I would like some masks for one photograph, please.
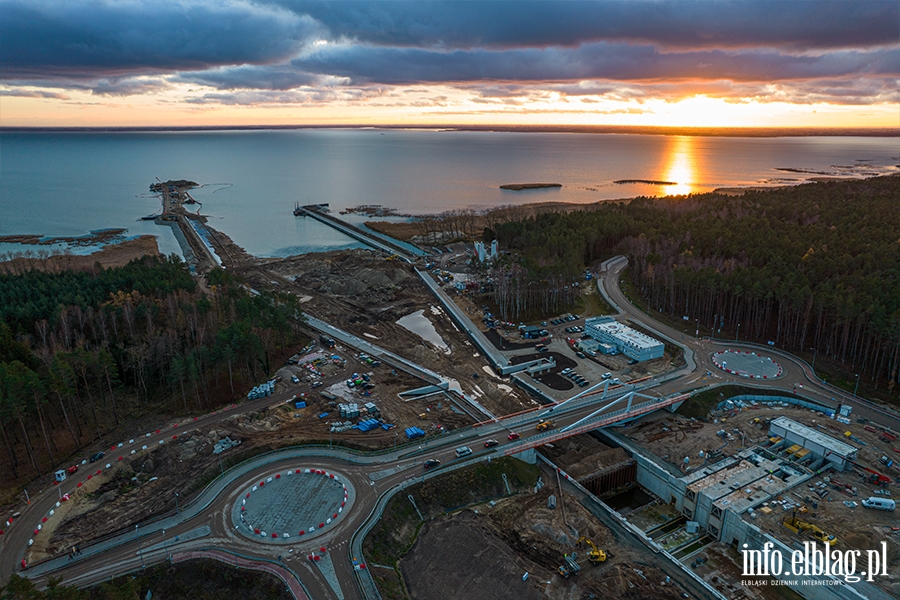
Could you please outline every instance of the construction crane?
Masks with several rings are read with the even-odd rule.
[[[834,546],[838,540],[834,535],[830,535],[814,524],[797,519],[795,510],[792,515],[791,519],[783,521],[784,526],[795,533],[799,534],[803,532],[809,531],[816,540],[827,543],[830,546]]]
[[[590,549],[588,553],[588,560],[593,563],[599,563],[607,560],[607,554],[605,551],[598,549],[596,545],[589,539],[582,535],[575,544],[579,546],[583,543],[587,545]]]

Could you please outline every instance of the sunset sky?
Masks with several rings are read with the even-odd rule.
[[[556,2],[371,2],[103,0],[0,0],[0,126],[134,126],[332,124],[518,124],[806,127],[900,127],[900,1],[801,0]]]

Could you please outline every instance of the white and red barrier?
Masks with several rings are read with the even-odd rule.
[[[298,535],[303,536],[324,528],[338,518],[342,513],[349,499],[349,491],[346,485],[340,481],[338,476],[326,470],[310,468],[295,468],[284,472],[284,476],[292,476],[296,474],[320,475],[342,485],[343,496],[340,506],[332,515],[316,525],[312,525],[306,529],[299,530]],[[272,484],[282,478],[282,473],[277,473],[259,482],[246,491],[241,503],[240,518],[254,534],[266,538],[270,535],[244,521],[244,515],[248,513],[247,501],[253,493],[265,487],[267,483]],[[290,538],[290,533],[283,533],[281,538]],[[273,533],[270,537],[277,539],[279,534]]]

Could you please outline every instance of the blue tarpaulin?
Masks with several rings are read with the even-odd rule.
[[[410,427],[406,428],[405,432],[408,439],[413,439],[425,436],[425,432],[417,427]]]

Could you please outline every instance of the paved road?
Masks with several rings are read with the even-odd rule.
[[[686,354],[691,353],[696,363],[696,368],[690,370],[682,369],[680,377],[663,384],[656,390],[663,394],[692,389],[705,384],[723,382],[739,384],[751,383],[756,386],[792,391],[811,400],[836,408],[839,403],[851,405],[853,409],[853,416],[873,420],[894,430],[900,431],[900,413],[854,396],[827,384],[816,378],[811,368],[807,363],[788,353],[777,349],[739,342],[719,341],[696,337],[661,323],[642,312],[626,298],[619,284],[620,275],[627,265],[627,258],[617,257],[607,262],[608,268],[602,276],[601,284],[606,296],[614,303],[624,316],[684,347]],[[763,356],[768,356],[782,365],[784,374],[779,378],[772,380],[752,380],[726,373],[718,369],[711,360],[713,354],[728,348],[751,349]],[[716,377],[711,381],[703,381],[708,370]],[[692,323],[688,323],[689,329],[696,326]]]
[[[293,448],[255,457],[228,471],[179,514],[147,524],[85,549],[70,563],[65,557],[25,572],[40,584],[50,572],[68,582],[85,585],[164,560],[170,553],[215,549],[229,551],[264,564],[281,563],[297,575],[312,598],[360,598],[348,545],[353,533],[369,518],[380,496],[424,475],[422,462],[433,457],[443,462],[439,470],[511,452],[518,446],[529,446],[531,437],[541,435],[534,430],[534,423],[546,411],[538,410],[470,429],[451,431],[441,437],[379,455],[356,455],[348,451],[321,447]],[[294,467],[315,467],[335,472],[352,484],[355,495],[352,509],[318,538],[299,541],[292,554],[285,546],[263,543],[234,534],[229,511],[251,481]],[[718,371],[709,358],[717,351],[740,344],[715,342],[685,335],[683,345],[688,363],[678,371],[649,382],[655,395],[668,395],[703,386],[707,371],[714,372],[716,382],[748,383],[746,379]],[[34,524],[53,507],[58,498],[51,488],[38,495],[0,542],[0,577],[5,578],[17,568]],[[785,373],[780,379],[754,382],[765,386],[784,389],[802,385],[802,395],[827,404],[837,393],[814,378],[807,364],[781,351],[766,349],[759,351],[780,361]],[[683,333],[649,318],[631,305],[619,288],[618,279],[627,262],[613,259],[599,284],[610,300],[631,320],[681,346]],[[571,402],[553,412],[557,427],[566,427],[598,409],[596,398]],[[341,586],[341,595],[334,592],[318,568],[303,558],[310,550],[327,547]],[[206,427],[235,412],[255,410],[289,396],[289,392],[202,417],[179,425]],[[854,406],[854,415],[878,417],[879,422],[897,428],[900,421],[892,412],[844,394],[838,397]],[[174,425],[112,451],[106,459],[170,439],[179,429]],[[191,540],[181,539],[186,533],[208,525],[211,534]],[[474,450],[472,457],[457,458],[453,450],[465,444]],[[62,493],[73,490],[81,476],[61,484]],[[521,434],[521,440],[507,441],[507,433],[514,430]],[[483,441],[494,438],[501,444],[487,450]]]
[[[316,567],[302,557],[323,546],[330,550],[345,598],[359,597],[347,544],[352,535],[368,517],[381,493],[397,486],[408,484],[424,474],[423,461],[436,458],[443,464],[435,471],[507,453],[514,447],[528,444],[530,436],[541,435],[533,428],[540,415],[535,412],[510,420],[483,425],[477,429],[457,430],[436,438],[380,456],[358,456],[342,449],[314,448],[288,449],[253,458],[231,469],[178,515],[141,526],[95,546],[88,546],[71,562],[65,557],[36,565],[24,572],[40,585],[50,573],[72,584],[85,585],[108,579],[112,574],[133,571],[141,566],[161,562],[172,553],[214,548],[283,563],[297,573],[313,598],[337,598]],[[291,555],[287,546],[257,541],[233,534],[230,509],[252,483],[289,468],[317,468],[334,472],[351,484],[355,494],[352,509],[338,519],[321,536],[297,542]],[[595,410],[596,404],[580,403],[563,414],[554,416],[559,427],[575,422]],[[30,506],[17,533],[31,534],[24,526],[54,504],[55,497],[45,496]],[[8,573],[15,564],[13,537],[5,542],[3,567]],[[191,540],[174,540],[203,525],[210,528],[211,535]],[[466,444],[474,451],[471,457],[456,458],[455,448]],[[521,435],[520,440],[506,440],[512,425]],[[485,448],[484,441],[493,437],[502,442],[497,447]],[[166,433],[145,438],[151,443]]]

